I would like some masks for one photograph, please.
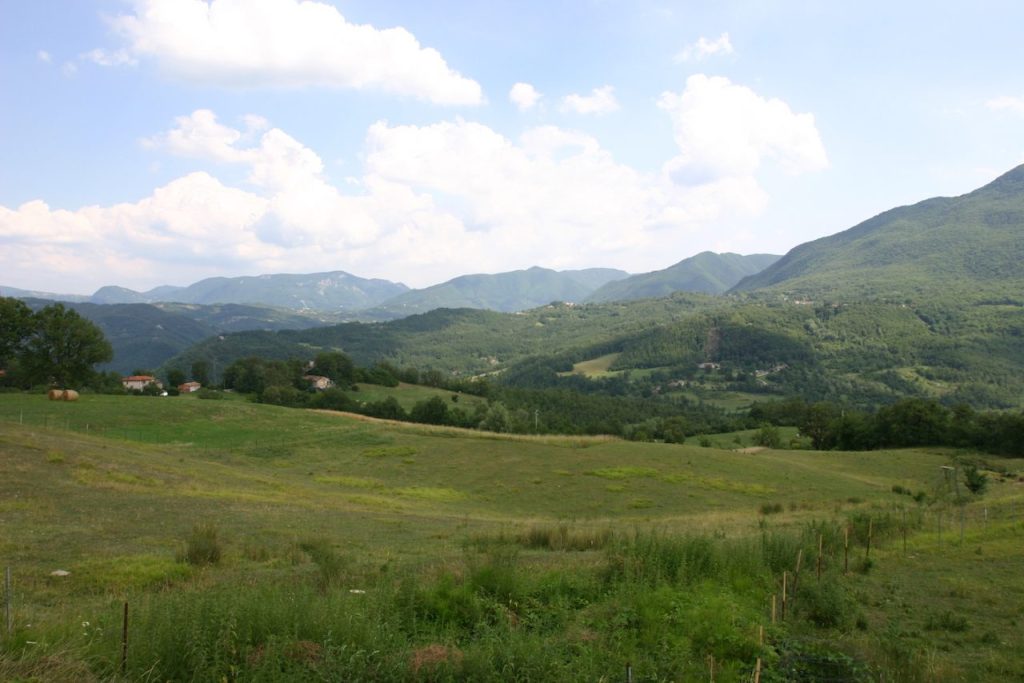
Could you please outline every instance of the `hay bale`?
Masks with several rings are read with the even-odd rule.
[[[49,400],[54,401],[63,400],[63,390],[57,389],[50,389],[47,394]]]
[[[66,389],[63,393],[63,401],[77,401],[79,397],[79,393],[74,390]]]

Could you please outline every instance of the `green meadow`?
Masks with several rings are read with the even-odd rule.
[[[944,449],[846,453],[799,450],[733,451],[751,435],[722,435],[709,446],[627,442],[611,438],[513,436],[374,420],[347,414],[287,409],[244,401],[86,395],[76,403],[47,402],[43,396],[2,394],[0,406],[0,566],[13,569],[13,632],[2,632],[0,680],[624,680],[627,662],[638,680],[708,680],[749,680],[760,661],[762,680],[819,680],[830,670],[851,680],[1011,680],[1023,676],[1024,496],[1021,461],[988,458],[989,491],[957,507],[945,468],[957,454]],[[771,623],[770,598],[803,562],[789,616]],[[121,663],[121,608],[127,600],[132,614],[127,658]],[[217,561],[196,561],[202,547],[216,549]],[[819,538],[823,550],[821,579],[816,572]]]

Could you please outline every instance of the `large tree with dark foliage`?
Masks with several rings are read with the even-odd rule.
[[[111,361],[113,354],[111,346],[98,326],[58,303],[45,307],[32,316],[31,332],[25,340],[20,355],[24,371],[31,381],[41,383],[51,383],[61,387],[83,384],[92,378],[94,364]]]

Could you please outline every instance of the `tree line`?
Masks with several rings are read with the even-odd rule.
[[[1024,412],[977,411],[965,404],[948,407],[931,399],[909,398],[881,407],[874,411],[850,409],[836,403],[824,401],[812,403],[797,399],[755,404],[749,409],[750,418],[764,424],[797,426],[802,434],[810,439],[813,448],[821,450],[867,450],[924,446],[943,446],[974,449],[1001,455],[1024,456]]]

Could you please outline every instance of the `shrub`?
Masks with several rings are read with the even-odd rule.
[[[957,614],[949,610],[936,614],[930,614],[924,625],[926,630],[935,631],[939,630],[959,633],[967,631],[969,627],[969,623],[963,615]]]
[[[974,465],[967,465],[964,471],[966,487],[975,495],[980,495],[984,493],[987,487],[988,481],[988,477],[979,471],[978,467]]]
[[[784,507],[781,503],[775,502],[777,503],[763,503],[759,509],[761,514],[764,515],[775,514],[783,512]]]
[[[336,553],[329,543],[323,539],[311,539],[299,544],[300,549],[307,553],[318,568],[318,574],[317,583],[320,590],[325,592],[330,588],[339,585],[342,581],[346,563],[344,559]]]
[[[179,559],[195,566],[218,564],[222,556],[222,547],[219,540],[217,527],[210,523],[201,523],[194,525],[190,534],[186,539],[183,553]]]
[[[222,400],[224,397],[220,391],[206,388],[201,388],[196,393],[197,398],[208,400]]]
[[[854,603],[838,582],[832,579],[824,579],[820,583],[809,581],[801,587],[799,598],[796,602],[797,611],[809,621],[819,627],[824,628],[835,628],[843,626],[850,621],[853,613]]]

